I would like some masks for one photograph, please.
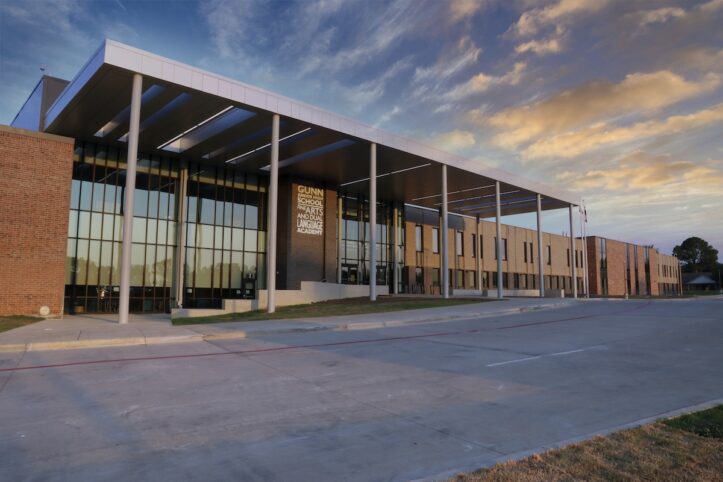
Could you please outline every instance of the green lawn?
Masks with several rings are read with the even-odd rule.
[[[411,297],[405,298],[386,296],[380,296],[375,303],[369,302],[368,298],[356,298],[282,307],[277,308],[275,313],[269,314],[262,310],[205,317],[185,318],[179,318],[172,320],[174,325],[181,325],[241,321],[250,321],[335,316],[375,313],[458,305],[483,302],[488,300],[480,298],[449,299],[433,298],[417,298]]]
[[[652,481],[663,480],[686,481],[723,481],[723,405],[711,409],[615,433],[605,437],[597,437],[581,443],[531,456],[521,460],[503,463],[468,474],[460,474],[450,481],[463,482],[495,482],[570,481],[579,480],[601,482],[614,481]]]
[[[0,332],[6,331],[23,326],[43,320],[44,319],[40,317],[17,315],[9,315],[7,316],[0,316]]]

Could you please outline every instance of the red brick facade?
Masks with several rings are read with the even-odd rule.
[[[15,314],[39,315],[42,306],[48,306],[51,316],[60,316],[63,311],[64,280],[73,153],[73,139],[23,130],[0,125],[0,315]]]

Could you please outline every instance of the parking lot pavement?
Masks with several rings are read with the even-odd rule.
[[[723,344],[723,299],[678,301],[594,301],[558,309],[514,315],[357,331],[262,335],[246,339],[153,346],[0,354],[0,472],[3,479],[80,480],[406,480],[448,475],[456,470],[476,468],[511,456],[723,397]]]

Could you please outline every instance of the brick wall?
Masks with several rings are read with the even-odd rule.
[[[42,306],[48,306],[53,317],[63,313],[64,279],[70,194],[72,171],[73,139],[8,127],[0,125],[0,314],[38,314]]]

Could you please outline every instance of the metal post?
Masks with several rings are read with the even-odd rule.
[[[371,143],[370,150],[370,170],[369,181],[370,183],[369,198],[370,211],[369,215],[370,231],[370,272],[369,276],[370,290],[370,301],[376,301],[377,294],[376,285],[376,243],[377,239],[376,232],[376,209],[377,205],[376,182],[376,173],[377,147],[376,143]]]
[[[496,232],[497,262],[497,298],[501,299],[503,296],[503,285],[502,262],[503,254],[502,249],[503,245],[501,235],[501,211],[500,188],[500,182],[496,180],[495,185],[496,213]]]
[[[582,251],[582,255],[583,285],[585,298],[589,298],[588,272],[587,265],[587,241],[585,231],[585,221],[582,207],[581,205],[579,210],[580,224],[580,231],[583,248]]]
[[[136,72],[133,77],[130,119],[128,139],[127,164],[124,205],[122,240],[119,306],[119,323],[126,324],[129,320],[129,305],[132,237],[134,202],[138,147],[140,113],[143,78]]]
[[[447,166],[443,164],[442,167],[442,217],[441,228],[442,244],[441,248],[442,292],[444,299],[449,298],[449,289],[448,256],[448,204],[447,173]]]
[[[392,278],[393,288],[392,293],[396,295],[399,293],[398,286],[399,282],[398,278],[399,252],[399,224],[398,220],[399,212],[396,202],[393,208],[393,227],[392,242],[393,246],[392,251],[392,263],[393,267]]]
[[[577,284],[576,261],[577,263],[576,248],[576,244],[574,234],[574,227],[573,206],[571,203],[569,206],[570,236],[570,254],[571,276],[571,282],[573,294],[573,298],[577,299],[578,293]]]
[[[477,240],[475,248],[476,250],[475,256],[477,261],[476,265],[478,290],[482,295],[482,273],[481,269],[482,265],[481,254],[481,245],[482,241],[480,233],[480,218],[478,214],[475,219],[476,223],[476,238]]]
[[[188,171],[188,167],[183,167],[180,171],[179,175],[177,196],[178,208],[177,231],[176,264],[176,303],[179,308],[182,308],[184,295],[185,257],[186,235],[187,205],[187,193]]]
[[[271,152],[270,167],[270,175],[268,199],[267,227],[268,231],[267,240],[267,313],[275,313],[276,270],[277,225],[278,193],[279,147],[279,132],[280,118],[278,114],[273,114],[272,121]]]
[[[540,297],[545,297],[544,276],[544,265],[543,254],[542,239],[541,216],[541,195],[537,193],[537,223],[538,265],[538,269],[539,287]]]
[[[343,209],[343,200],[340,192],[339,194],[337,205],[337,226],[338,230],[337,249],[337,283],[342,285],[342,266],[343,240],[343,215],[342,217]]]

